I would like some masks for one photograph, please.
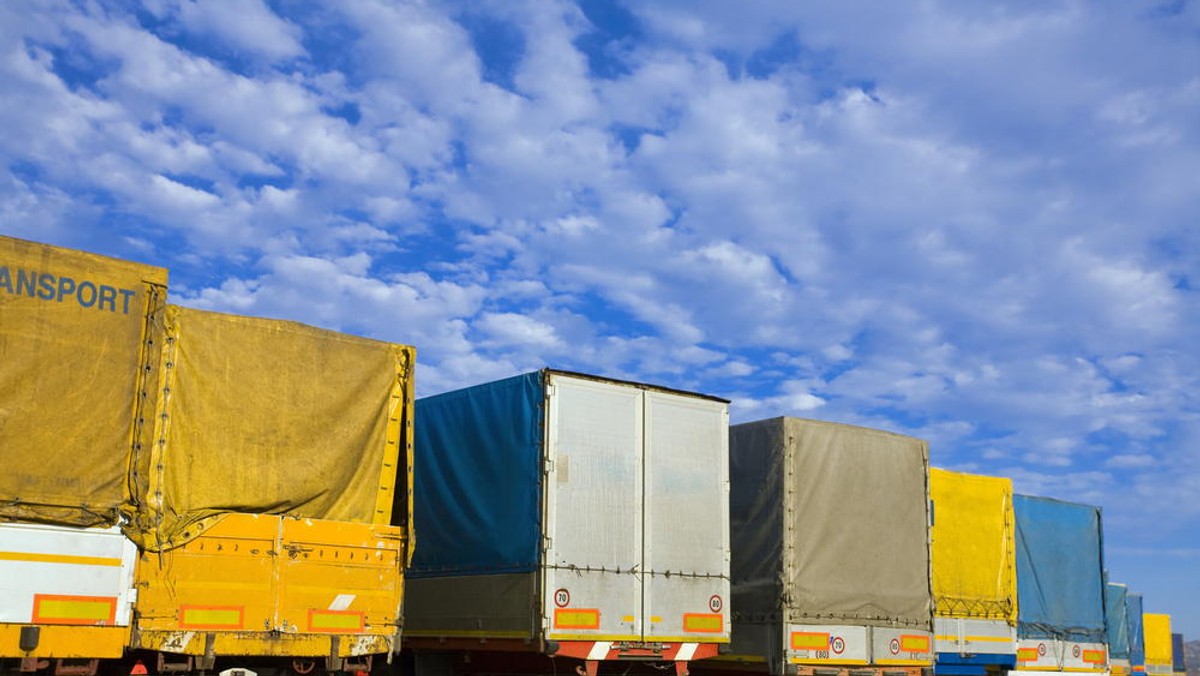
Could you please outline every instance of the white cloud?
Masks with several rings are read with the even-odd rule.
[[[485,312],[474,325],[491,340],[505,344],[527,345],[535,349],[544,348],[554,349],[560,347],[562,343],[552,326],[523,315],[512,313],[497,313]]]
[[[238,50],[258,54],[273,60],[297,57],[305,53],[300,41],[300,31],[297,26],[279,18],[260,0],[179,0],[174,6],[184,30],[202,35],[209,35],[226,42]]]
[[[1112,456],[1105,461],[1105,466],[1117,469],[1146,468],[1155,466],[1157,463],[1154,457],[1148,454],[1121,454]]]
[[[474,349],[467,340],[464,318],[473,316],[479,311],[485,292],[480,286],[436,279],[425,273],[404,273],[382,278],[371,275],[371,258],[361,253],[335,260],[301,256],[285,256],[263,259],[264,274],[251,279],[229,278],[215,288],[198,289],[184,296],[179,302],[196,307],[299,320],[329,328],[363,334],[389,341],[419,345],[424,359],[436,361],[441,358],[472,353]]]

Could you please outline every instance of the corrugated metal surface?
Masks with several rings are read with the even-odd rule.
[[[932,580],[936,610],[938,617],[1000,619],[1015,625],[1017,608],[1014,517],[1012,503],[1012,485],[1010,479],[959,473],[933,468],[930,473],[930,490],[934,511],[932,534]]]
[[[290,322],[234,316],[170,306],[162,314],[158,413],[140,441],[143,451],[134,455],[133,483],[140,506],[129,532],[141,547],[156,551],[177,547],[195,538],[225,513],[264,513],[382,525],[392,521],[397,481],[402,495],[407,493],[408,442],[414,356],[413,348],[340,334]]]
[[[167,273],[165,269],[0,236],[0,355],[0,446],[4,453],[4,471],[0,473],[0,520],[87,526],[116,523],[119,509],[126,500],[125,487],[143,363],[147,318],[165,303]]]
[[[1105,642],[1104,591],[1100,512],[1097,507],[1043,498],[1015,495],[1014,506],[1017,527],[1018,629],[1020,638],[1041,638],[1096,643]]]

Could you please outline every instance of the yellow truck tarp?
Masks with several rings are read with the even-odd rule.
[[[414,353],[411,347],[345,335],[292,322],[220,314],[169,305],[155,328],[161,352],[157,369],[159,408],[135,458],[133,479],[138,506],[131,514],[130,537],[150,551],[169,550],[190,541],[227,513],[271,514],[379,525],[391,522],[394,496],[407,494],[411,485],[411,423]],[[407,526],[409,510],[396,520]]]
[[[930,494],[933,501],[934,524],[932,530],[932,579],[936,615],[940,617],[963,618],[1003,619],[1014,625],[1017,617],[1017,601],[1014,520],[1011,479],[959,473],[933,468],[930,475]]]
[[[1149,673],[1152,666],[1165,667],[1165,671],[1161,669],[1154,671],[1154,673],[1162,673],[1171,672],[1173,668],[1173,654],[1170,616],[1165,614],[1144,613],[1143,622],[1145,653],[1145,662]]]
[[[126,494],[126,481],[139,397],[139,380],[144,372],[146,319],[165,304],[167,275],[166,269],[0,236],[0,447],[3,451],[4,469],[0,474],[0,520],[87,526],[115,523]]]

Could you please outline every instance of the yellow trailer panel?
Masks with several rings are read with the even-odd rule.
[[[166,269],[0,236],[0,389],[0,447],[4,454],[4,471],[0,473],[0,521],[25,521],[78,526],[113,525],[125,497],[130,448],[135,429],[140,377],[145,371],[147,353],[143,341],[149,319],[165,304],[167,273]]]
[[[0,624],[0,657],[25,657],[35,654],[38,659],[105,659],[122,657],[130,637],[130,627],[99,627],[56,625],[38,625],[38,644],[36,652],[21,650],[21,624]]]
[[[1164,614],[1144,613],[1143,618],[1143,623],[1146,673],[1151,674],[1166,674],[1173,673],[1173,656],[1170,615]]]
[[[1015,549],[1015,534],[1011,479],[967,474],[932,468],[930,474],[930,492],[933,503],[934,524],[932,530],[932,581],[937,617],[1002,619],[1011,624],[1016,623],[1017,603]]]
[[[229,514],[218,518],[209,528],[180,547],[159,553],[145,552],[138,567],[139,611],[133,647],[194,656],[241,656],[350,657],[391,651],[399,629],[405,535],[401,528],[388,525],[346,523],[269,515]]]

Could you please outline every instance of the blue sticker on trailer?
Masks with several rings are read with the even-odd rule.
[[[1110,659],[1128,660],[1130,656],[1127,614],[1127,587],[1121,584],[1107,583],[1106,588],[1106,601],[1105,606],[1106,614],[1107,634]]]
[[[1063,640],[1100,643],[1105,641],[1104,590],[1100,511],[1098,507],[1038,497],[1015,495],[1018,605],[1018,634],[1020,638]]]
[[[414,519],[419,539],[408,575],[415,577],[522,572],[535,570],[539,560],[542,462],[545,393],[541,371],[416,400],[415,408],[414,451]]]
[[[1144,632],[1142,621],[1143,611],[1143,594],[1129,592],[1126,598],[1127,634],[1129,638],[1130,667],[1145,667]]]

